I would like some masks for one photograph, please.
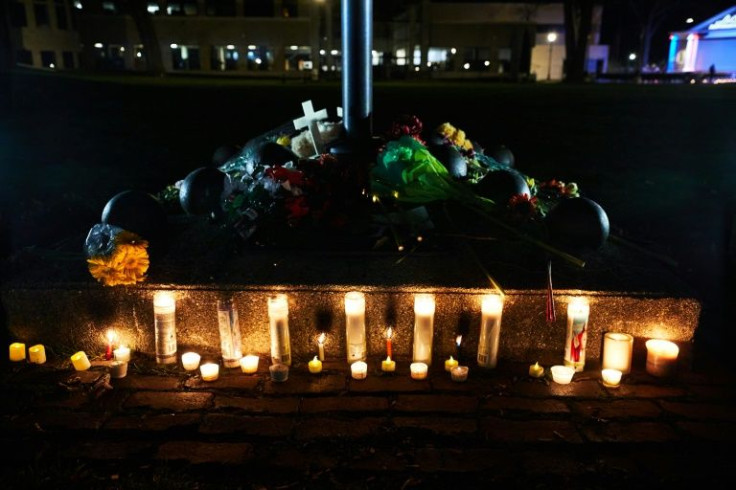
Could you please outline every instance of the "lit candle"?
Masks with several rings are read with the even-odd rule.
[[[387,356],[389,359],[392,355],[392,340],[393,332],[392,327],[389,327],[387,331],[386,340],[386,348]]]
[[[477,362],[479,366],[486,368],[496,368],[497,362],[501,324],[503,305],[503,297],[498,294],[489,294],[483,296],[481,304],[481,311],[482,315],[478,348]]]
[[[450,373],[452,369],[458,366],[459,362],[451,356],[450,357],[450,358],[445,361],[445,370]]]
[[[456,346],[456,358],[459,362],[461,359],[461,349],[462,335],[458,335],[455,340]]]
[[[469,370],[468,366],[455,366],[451,371],[451,377],[452,381],[459,382],[465,382],[467,379]]]
[[[110,365],[110,373],[111,377],[117,379],[125,377],[127,374],[128,363],[123,361],[119,361],[115,360]]]
[[[288,318],[289,313],[288,300],[286,294],[277,294],[268,298],[268,308],[272,361],[276,364],[280,364],[291,365],[290,338]]]
[[[413,361],[430,365],[432,360],[432,349],[435,303],[433,294],[417,294],[415,297],[414,307],[415,315],[414,338],[413,349]]]
[[[323,331],[319,336],[318,341],[318,347],[319,359],[320,361],[324,361],[325,356],[324,349],[324,344],[326,335]]]
[[[113,343],[115,339],[115,333],[112,329],[107,331],[106,337],[107,341],[106,345],[105,360],[111,360],[113,357]]]
[[[603,348],[602,369],[615,369],[620,371],[624,374],[630,373],[632,360],[633,344],[634,338],[630,334],[609,332],[604,335]]]
[[[15,362],[22,361],[26,359],[26,355],[25,344],[16,342],[11,344],[9,348],[9,356],[10,360]]]
[[[607,387],[613,388],[617,388],[620,384],[622,373],[620,370],[614,369],[604,369],[601,371],[602,381],[603,385]]]
[[[156,362],[160,364],[171,364],[176,362],[177,345],[175,316],[176,308],[176,300],[173,293],[165,291],[155,292],[153,300],[154,312],[154,323]]]
[[[319,360],[317,356],[315,356],[308,364],[308,368],[310,373],[315,374],[321,373],[322,369],[322,361]]]
[[[553,379],[553,381],[559,384],[569,384],[571,381],[575,372],[575,368],[570,366],[556,365],[551,367],[551,371]]]
[[[220,336],[220,344],[224,367],[229,368],[237,368],[242,357],[241,338],[238,316],[238,312],[232,297],[226,296],[217,300],[218,328]]]
[[[365,379],[367,376],[367,364],[362,361],[358,361],[351,364],[351,372],[352,378],[358,380]]]
[[[248,374],[253,374],[257,372],[258,367],[260,358],[256,355],[247,355],[240,360],[240,364],[242,372]]]
[[[529,374],[530,376],[535,378],[539,378],[543,376],[545,371],[543,367],[538,364],[540,363],[536,362],[535,363],[535,364],[530,366],[529,369]]]
[[[77,371],[84,371],[90,368],[91,364],[85,352],[83,351],[79,351],[71,356],[71,360],[74,368]]]
[[[44,364],[47,360],[44,345],[38,344],[33,346],[28,349],[30,363],[40,364]]]
[[[275,382],[284,382],[288,380],[289,372],[289,366],[285,364],[272,364],[269,368],[271,380]]]
[[[115,360],[123,362],[130,362],[131,358],[131,349],[123,345],[121,345],[113,351],[114,356]]]
[[[653,339],[646,342],[647,354],[646,367],[646,371],[653,376],[664,377],[670,376],[674,374],[676,369],[676,363],[679,352],[679,348],[675,343],[665,340],[657,340]]]
[[[366,357],[365,304],[365,297],[363,293],[355,291],[346,293],[345,298],[346,332],[347,350],[347,361],[350,363],[357,361],[365,361]]]
[[[422,380],[427,378],[428,372],[428,364],[421,362],[415,362],[410,365],[411,378],[417,380]]]
[[[396,362],[389,357],[382,361],[381,367],[383,372],[394,372],[396,367]]]
[[[574,298],[568,306],[567,315],[567,331],[565,349],[564,364],[574,368],[577,373],[583,371],[585,363],[589,310],[589,306],[584,298]]]
[[[214,363],[205,363],[200,367],[200,371],[201,375],[203,381],[211,382],[217,380],[219,376],[219,365]]]
[[[181,359],[183,367],[187,371],[195,371],[199,366],[200,361],[201,357],[200,355],[194,352],[187,352],[181,355]]]

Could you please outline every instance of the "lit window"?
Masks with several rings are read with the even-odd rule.
[[[155,14],[159,12],[160,10],[158,3],[152,2],[148,2],[147,7],[147,12],[151,14]]]
[[[466,62],[463,66],[463,67],[465,70],[469,70],[470,68],[470,63],[468,63]]]
[[[290,48],[292,51],[296,51],[298,48],[299,47],[295,45],[291,45]]]
[[[170,48],[173,49],[178,49],[179,45],[175,43],[171,43],[173,44],[170,44]]]
[[[225,47],[229,50],[234,50],[235,48],[235,46],[231,44],[230,44]]]
[[[256,50],[257,48],[257,46],[255,45],[248,45],[248,49],[251,50]]]
[[[451,54],[453,54],[453,55],[457,53],[457,49],[453,47],[453,48],[450,49]]]
[[[79,0],[75,0],[74,3],[74,7],[77,9],[82,10],[83,8],[82,2]]]
[[[95,42],[94,47],[99,49],[103,48],[103,44],[101,43],[96,43]]]
[[[335,49],[331,50],[330,54],[333,55],[338,55],[339,53],[339,51]]]
[[[319,52],[320,55],[325,55],[326,53],[327,52],[323,49],[322,48]]]

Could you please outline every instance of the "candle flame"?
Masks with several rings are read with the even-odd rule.
[[[107,334],[106,334],[108,342],[108,343],[112,344],[114,339],[115,339],[115,332],[111,329],[112,330],[108,330]]]
[[[318,340],[319,344],[323,344],[326,336],[324,332],[323,331],[320,335]]]
[[[458,335],[456,338],[456,345],[459,347],[462,341],[462,335]]]
[[[389,327],[387,331],[387,339],[392,339],[393,333],[392,327]]]

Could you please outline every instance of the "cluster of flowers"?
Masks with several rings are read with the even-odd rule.
[[[88,269],[94,279],[106,286],[127,285],[133,285],[144,280],[150,264],[147,248],[149,243],[131,232],[115,228],[108,225],[96,225],[90,233],[90,237],[97,236],[97,247],[92,251],[87,259]],[[88,248],[91,241],[88,237]]]

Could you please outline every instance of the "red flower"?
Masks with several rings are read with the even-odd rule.
[[[288,169],[282,166],[277,166],[268,168],[265,173],[269,177],[278,182],[288,181],[292,185],[299,186],[303,186],[305,182],[303,173],[297,170]]]
[[[286,198],[285,203],[286,208],[289,212],[288,217],[289,220],[298,220],[303,217],[307,215],[309,211],[308,203],[306,197],[302,195],[303,196],[292,197]]]
[[[391,139],[397,139],[405,135],[409,135],[418,141],[423,142],[420,137],[420,135],[423,129],[423,124],[416,116],[410,115],[402,115],[394,121],[390,130],[389,135]]]
[[[531,197],[525,193],[523,194],[518,194],[511,197],[508,203],[508,207],[514,217],[521,219],[526,219],[530,218],[536,214],[538,201],[537,197]]]

